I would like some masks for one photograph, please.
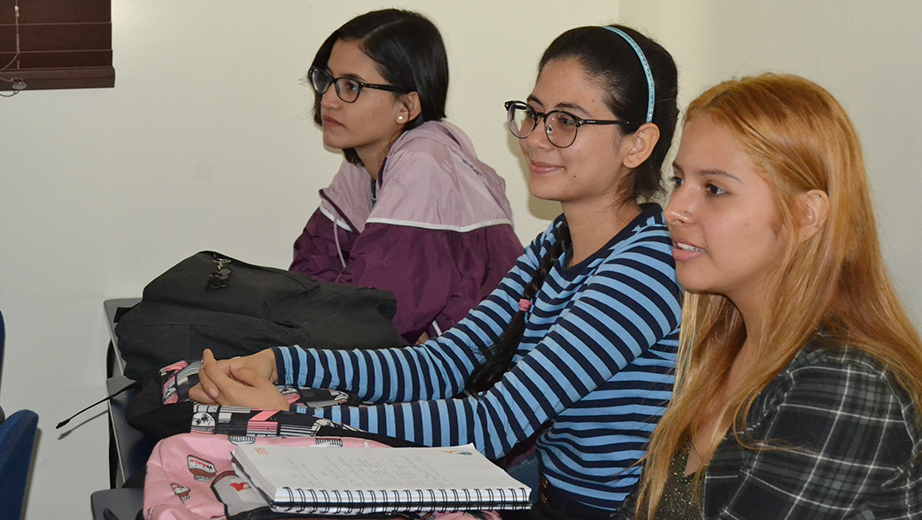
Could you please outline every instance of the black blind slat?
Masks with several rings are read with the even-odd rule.
[[[54,51],[21,53],[18,59],[20,70],[57,68],[102,67],[111,66],[112,60],[112,50],[87,50],[85,51]],[[0,53],[0,63],[5,65],[13,59],[16,53]],[[16,63],[10,68],[15,69]]]
[[[23,79],[28,85],[27,90],[60,89],[93,88],[110,88],[114,86],[115,72],[112,67],[88,67],[75,69],[52,69],[21,71],[14,76],[18,79]],[[9,83],[0,82],[0,90],[10,91],[12,89]]]
[[[16,37],[15,28],[11,27],[7,27],[0,25],[0,52],[15,52],[16,46]],[[5,63],[5,62],[0,65],[1,68]]]
[[[78,50],[90,50],[111,49],[111,24],[89,24],[71,25],[64,24],[60,25],[34,25],[20,26],[20,43],[22,52],[43,51]],[[6,51],[14,51],[14,49],[2,49]]]
[[[110,0],[19,0],[20,17],[19,24],[69,23],[96,22],[111,22],[111,15]],[[15,0],[0,0],[0,24],[14,24],[13,10],[15,5]]]

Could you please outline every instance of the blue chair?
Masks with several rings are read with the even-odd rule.
[[[4,419],[2,409],[0,408],[0,454],[0,520],[20,520],[25,496],[25,492],[30,470],[33,450],[37,429],[38,417],[35,412],[28,410],[21,410]],[[0,313],[0,367],[2,367],[2,360],[4,340],[4,331],[2,315]]]
[[[3,358],[5,339],[5,327],[2,312],[0,312],[0,381],[2,381],[2,372]],[[2,408],[0,408],[0,424],[4,420],[5,416],[3,413]]]
[[[21,517],[37,428],[38,417],[35,412],[28,410],[20,410],[4,420],[0,425],[0,483],[0,520],[19,520]]]

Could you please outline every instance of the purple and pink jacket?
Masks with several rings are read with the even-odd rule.
[[[329,187],[320,191],[321,203],[294,244],[294,260],[289,269],[325,281],[373,287],[392,291],[399,305],[393,323],[406,340],[412,344],[425,331],[432,338],[454,325],[494,289],[524,251],[513,230],[513,215],[504,192],[504,180],[490,167],[477,159],[471,140],[457,127],[447,122],[428,122],[400,136],[391,147],[376,182],[362,166],[344,161]]]

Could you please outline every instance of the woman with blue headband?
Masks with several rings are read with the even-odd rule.
[[[288,410],[289,406],[271,383],[352,390],[374,406],[295,410],[434,447],[470,443],[490,458],[511,461],[510,473],[540,490],[537,508],[529,513],[544,518],[605,518],[616,511],[639,477],[636,462],[644,453],[648,438],[671,395],[682,296],[676,281],[670,241],[661,207],[646,202],[661,189],[660,169],[672,139],[677,116],[675,66],[670,55],[656,43],[627,27],[578,27],[556,38],[542,58],[535,87],[526,100],[505,103],[510,130],[518,138],[529,171],[529,188],[534,197],[561,202],[563,214],[532,242],[496,290],[463,320],[435,340],[406,348],[375,351],[323,351],[288,347],[269,350],[246,358],[217,362],[206,352],[200,386],[190,394],[199,401]]]

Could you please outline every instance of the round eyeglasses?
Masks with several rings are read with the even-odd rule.
[[[606,120],[584,119],[565,111],[555,110],[545,113],[538,112],[526,103],[522,101],[507,101],[505,105],[509,129],[514,136],[519,139],[526,139],[537,126],[539,118],[543,120],[545,134],[552,145],[559,148],[566,148],[572,145],[575,141],[579,127],[583,125],[615,125],[628,126],[630,122],[618,120]]]
[[[318,95],[322,96],[327,92],[331,85],[335,85],[335,91],[337,95],[343,102],[350,103],[354,103],[358,98],[363,88],[367,88],[399,93],[407,93],[411,90],[391,85],[377,84],[366,83],[353,78],[346,77],[334,78],[329,72],[317,67],[311,67],[308,74],[309,79],[312,87]]]

